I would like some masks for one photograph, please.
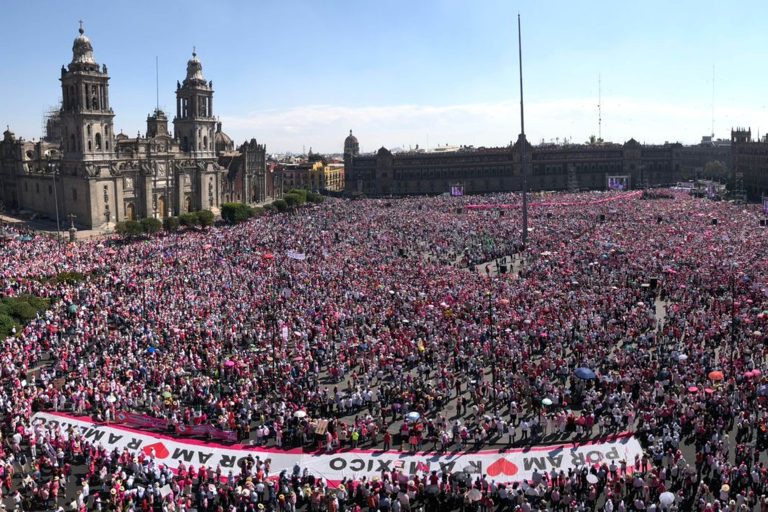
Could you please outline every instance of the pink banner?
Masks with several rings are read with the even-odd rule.
[[[219,429],[207,424],[201,425],[179,425],[176,432],[180,435],[188,436],[209,437],[213,439],[229,442],[237,442],[237,433],[233,431],[227,431]]]
[[[118,411],[116,414],[116,422],[128,425],[129,426],[139,428],[149,428],[154,429],[167,430],[168,426],[168,421],[163,418],[157,418],[142,414],[132,413],[124,411]]]
[[[601,204],[620,200],[631,199],[642,195],[642,191],[636,191],[630,193],[612,196],[608,198],[590,201],[572,202],[537,202],[528,204],[530,207],[545,206],[580,206]],[[522,204],[503,203],[498,204],[475,204],[467,205],[466,208],[472,210],[514,209],[521,208]]]

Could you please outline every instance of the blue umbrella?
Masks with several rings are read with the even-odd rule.
[[[420,414],[415,411],[411,411],[413,412],[409,412],[406,416],[406,420],[410,422],[415,422],[419,420],[420,418]]]
[[[147,353],[151,355],[155,353],[158,350],[154,347],[151,346],[147,348]]]
[[[761,385],[757,390],[757,395],[760,396],[764,396],[768,395],[768,385]]]
[[[592,380],[596,378],[595,372],[589,368],[584,367],[580,367],[575,370],[575,375],[579,378],[585,380]]]

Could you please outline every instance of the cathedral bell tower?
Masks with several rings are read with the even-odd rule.
[[[109,78],[106,65],[101,67],[94,61],[92,44],[84,34],[82,23],[80,21],[79,36],[74,40],[72,60],[66,68],[61,66],[62,107],[60,113],[62,129],[62,149],[65,159],[91,161],[107,160],[113,158],[114,154],[113,112],[109,105]]]
[[[175,137],[179,144],[181,150],[195,158],[215,158],[215,132],[216,120],[213,114],[212,102],[213,96],[212,82],[206,82],[203,76],[201,62],[193,50],[192,58],[188,61],[186,77],[181,85],[177,82],[176,96],[177,100],[177,112],[173,122],[174,124]]]

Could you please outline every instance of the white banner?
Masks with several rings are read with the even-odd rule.
[[[624,460],[631,467],[636,455],[642,455],[642,449],[637,439],[628,435],[613,440],[584,444],[567,444],[551,446],[536,446],[527,450],[515,449],[505,451],[453,452],[439,454],[434,452],[402,453],[395,450],[383,451],[357,450],[332,453],[304,453],[300,449],[290,450],[257,449],[242,445],[229,446],[192,440],[183,440],[157,434],[145,433],[124,427],[95,424],[85,419],[67,415],[40,412],[34,415],[34,421],[45,423],[48,428],[73,426],[91,443],[100,443],[110,451],[115,448],[154,455],[158,461],[175,469],[180,462],[212,468],[221,466],[225,475],[230,468],[237,473],[238,461],[250,455],[271,460],[271,473],[277,475],[283,470],[291,471],[296,462],[311,473],[332,482],[340,481],[344,476],[353,478],[378,476],[383,471],[397,470],[406,474],[433,471],[453,473],[469,467],[472,473],[485,474],[498,482],[512,482],[530,479],[535,469],[540,473],[598,464]]]

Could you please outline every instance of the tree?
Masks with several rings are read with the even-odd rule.
[[[289,208],[294,208],[298,206],[302,203],[301,197],[297,194],[289,193],[284,195],[283,199]]]
[[[266,208],[262,207],[253,207],[250,212],[252,217],[256,218],[261,217],[266,214]]]
[[[196,225],[197,221],[197,217],[194,213],[189,212],[185,213],[182,213],[179,217],[180,224],[183,226],[188,227]]]
[[[222,218],[227,222],[231,224],[235,224],[243,222],[252,216],[252,210],[249,206],[242,203],[234,202],[231,202],[222,204],[221,213]]]
[[[300,199],[300,200],[299,204],[303,204],[307,202],[308,192],[308,190],[304,189],[292,189],[288,191],[288,194],[293,194],[297,195]]]
[[[141,220],[141,224],[143,232],[147,234],[154,234],[159,232],[162,228],[162,222],[158,219],[152,217],[148,217]]]
[[[163,221],[163,226],[166,232],[174,232],[178,230],[180,225],[179,217],[172,216],[174,217],[166,217]]]
[[[704,177],[709,179],[720,180],[722,181],[728,179],[728,171],[726,165],[722,162],[717,160],[713,160],[706,163],[704,167]]]
[[[115,230],[116,232],[121,235],[129,238],[134,237],[141,235],[143,231],[141,223],[132,219],[127,221],[116,223]]]
[[[275,212],[277,209],[274,203],[268,203],[263,206],[264,211],[267,212]]]
[[[204,227],[208,227],[214,224],[215,217],[212,211],[208,210],[201,210],[196,212],[196,216],[197,222],[200,226]]]
[[[289,206],[288,205],[285,199],[276,199],[272,204],[277,211],[279,212],[283,212],[287,211]]]
[[[326,198],[322,195],[318,193],[314,192],[309,192],[307,195],[307,201],[310,203],[318,204],[322,203],[325,199]]]

